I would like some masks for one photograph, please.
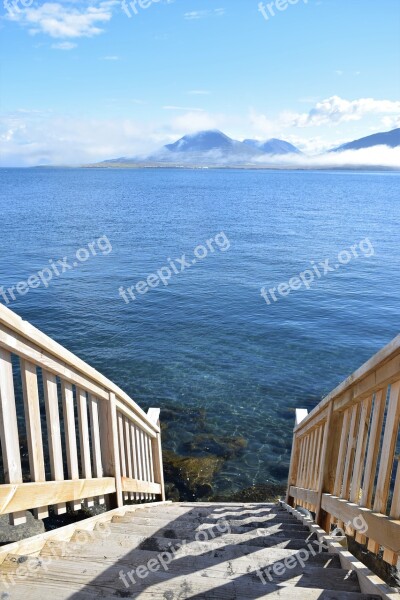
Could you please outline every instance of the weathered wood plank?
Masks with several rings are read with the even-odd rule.
[[[74,401],[72,385],[68,382],[62,381],[62,398],[63,408],[64,426],[66,447],[67,463],[69,479],[74,480],[79,480],[79,474],[76,429],[75,422]],[[71,507],[75,512],[81,508],[81,503],[79,500],[71,501]]]
[[[118,440],[120,461],[121,475],[122,479],[126,478],[127,476],[126,462],[124,426],[124,418],[121,412],[117,412],[118,432]],[[128,493],[122,489],[123,493],[123,498],[125,501],[129,499]]]
[[[367,535],[386,548],[391,550],[396,553],[400,553],[400,521],[391,518],[383,514],[377,513],[368,509],[347,501],[347,500],[335,497],[328,494],[323,494],[322,501],[322,506],[324,510],[335,516],[343,522],[355,521],[361,517],[363,518],[368,528]]]
[[[317,502],[318,498],[318,492],[293,486],[290,489],[290,496],[298,500],[301,500],[307,503],[315,506]]]
[[[64,472],[62,451],[58,396],[56,375],[42,370],[44,391],[46,415],[50,460],[51,475],[53,480],[58,481],[64,480]],[[59,515],[66,513],[66,507],[65,503],[57,504],[52,503],[56,514]]]
[[[372,497],[373,493],[375,476],[377,465],[380,446],[380,441],[386,405],[387,391],[387,387],[383,390],[378,391],[375,397],[373,413],[371,423],[371,428],[365,469],[361,500],[361,505],[370,508],[372,504]]]
[[[358,430],[355,455],[354,464],[354,468],[351,480],[350,493],[350,502],[360,502],[361,496],[361,483],[365,461],[365,455],[368,435],[370,418],[372,406],[372,396],[362,402]]]
[[[396,447],[400,416],[400,381],[396,381],[391,387],[384,434],[382,445],[376,490],[373,508],[375,512],[382,513],[386,513],[389,494],[390,483]],[[368,549],[376,554],[379,550],[379,540],[374,538],[372,534],[369,533]],[[386,549],[393,550],[393,548],[384,545]]]
[[[7,483],[16,484],[22,482],[22,472],[20,455],[19,440],[16,409],[11,354],[0,347],[0,406],[1,410],[0,425],[0,436],[3,462],[4,478]],[[26,522],[26,518],[24,513],[15,511],[10,516],[10,523],[13,525],[18,525]]]
[[[98,495],[102,495],[112,493],[116,490],[114,478],[102,478],[100,479],[85,479],[58,481],[52,481],[32,483],[11,484],[7,484],[0,486],[0,514],[8,514],[12,512],[21,511],[46,505],[61,504],[71,501],[72,502]]]
[[[161,485],[161,500],[165,501],[166,498],[165,493],[164,474],[163,463],[162,451],[161,432],[159,432],[156,437],[151,439],[151,447],[153,463],[153,467],[154,481]],[[148,412],[149,419],[153,422],[156,422],[160,430],[160,420],[159,422],[160,409],[150,408]]]
[[[89,397],[89,406],[90,424],[92,444],[93,462],[94,476],[97,478],[103,478],[103,471],[101,449],[99,421],[99,413],[98,400],[90,394]],[[105,499],[102,494],[98,499],[100,505],[104,505]],[[103,443],[108,443],[105,439]]]
[[[122,490],[125,492],[130,492],[152,494],[161,494],[161,488],[160,484],[149,482],[129,478],[122,476]]]
[[[36,482],[46,482],[41,420],[38,386],[36,366],[21,358],[20,362],[23,393],[24,409],[28,447],[28,451],[31,481]],[[39,507],[34,509],[34,514],[36,518],[41,519],[47,518],[49,514],[47,507]]]
[[[92,478],[91,456],[90,447],[88,415],[88,410],[86,392],[77,388],[76,391],[78,414],[78,421],[81,459],[83,478],[88,479]],[[85,501],[86,506],[90,508],[94,506],[94,502],[93,498],[87,498]]]
[[[102,460],[104,475],[114,477],[116,482],[116,496],[109,502],[110,508],[123,507],[123,501],[121,485],[121,468],[119,452],[118,431],[118,424],[115,399],[114,393],[110,393],[109,402],[105,402],[101,401],[99,405],[99,419],[101,443]]]

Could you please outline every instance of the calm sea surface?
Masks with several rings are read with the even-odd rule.
[[[65,258],[73,264],[77,250],[106,235],[111,245],[69,271],[9,303],[11,308],[116,382],[144,407],[162,407],[165,447],[181,455],[219,455],[229,436],[240,449],[228,453],[212,484],[215,492],[226,493],[267,481],[283,482],[287,475],[295,407],[311,408],[328,392],[399,332],[400,274],[399,230],[400,212],[400,174],[393,173],[292,172],[229,170],[154,170],[0,169],[1,214],[0,284],[7,288],[49,266],[49,261]],[[167,286],[160,285],[126,304],[117,290],[130,287],[185,254],[188,262],[193,263],[195,248],[223,231],[230,244],[217,249],[172,277]],[[274,288],[327,259],[334,269],[340,253],[366,238],[370,239],[352,260],[315,281],[309,290],[302,288],[268,305],[260,294],[260,287]]]

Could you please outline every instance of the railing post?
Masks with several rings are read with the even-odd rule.
[[[341,431],[341,415],[334,412],[334,403],[332,400],[329,405],[323,440],[320,462],[319,478],[317,483],[317,487],[316,522],[324,529],[328,531],[330,525],[327,513],[322,510],[322,495],[325,493],[332,493],[334,488],[337,463],[340,443]]]
[[[292,445],[290,465],[288,479],[288,484],[286,498],[286,503],[293,507],[293,499],[290,495],[290,488],[292,485],[296,485],[297,481],[298,474],[299,458],[299,449],[298,436],[294,431],[293,437],[293,441]],[[302,420],[306,417],[308,413],[307,409],[296,409],[296,417],[295,428],[299,425]]]
[[[161,488],[161,500],[165,502],[165,488],[164,479],[163,462],[162,453],[161,432],[156,434],[156,437],[151,439],[152,447],[154,476],[154,482],[160,484]],[[160,427],[160,422],[159,417],[160,413],[160,409],[149,408],[148,412],[148,416],[151,421],[155,423]]]
[[[117,419],[116,403],[115,394],[111,391],[109,394],[109,401],[101,401],[99,404],[99,420],[102,458],[104,475],[115,478],[116,493],[114,499],[107,499],[107,509],[123,506],[121,470],[119,455],[119,445]]]

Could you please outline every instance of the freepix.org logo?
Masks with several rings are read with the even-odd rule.
[[[10,16],[14,16],[16,13],[20,13],[21,12],[21,8],[28,8],[33,5],[33,0],[4,0],[3,5],[7,12],[8,12]]]
[[[286,10],[291,5],[297,4],[302,1],[304,4],[308,4],[308,0],[275,0],[276,1],[266,3],[264,2],[259,2],[258,7],[259,12],[261,13],[266,21],[268,21],[277,14],[276,11],[282,12]]]

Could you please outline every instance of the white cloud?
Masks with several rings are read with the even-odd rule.
[[[0,143],[2,147],[1,159],[4,166],[31,166],[39,164],[85,164],[118,157],[148,155],[167,143],[174,142],[183,135],[209,129],[219,129],[236,139],[253,138],[264,140],[273,137],[284,139],[298,147],[309,156],[289,157],[295,166],[315,167],[342,166],[383,166],[400,168],[400,150],[382,147],[364,151],[319,156],[322,152],[368,133],[365,127],[355,128],[352,123],[339,130],[330,129],[331,136],[327,137],[328,130],[315,130],[310,136],[308,130],[296,129],[285,129],[280,118],[272,120],[254,111],[245,116],[232,115],[195,110],[178,112],[183,107],[169,107],[177,112],[165,112],[164,117],[157,120],[137,120],[117,118],[101,119],[77,118],[56,116],[50,111],[37,111],[25,106],[0,120]],[[284,164],[285,158],[266,157],[266,164]],[[142,100],[129,98],[130,103],[142,104]],[[109,100],[119,102],[119,98]]]
[[[265,139],[269,138],[274,137],[277,132],[277,125],[279,125],[276,120],[269,119],[263,114],[258,113],[251,108],[249,115],[250,124],[255,132],[255,137],[258,137],[260,139]]]
[[[35,115],[15,113],[0,121],[0,142],[3,148],[1,159],[3,166],[13,165],[32,166],[39,164],[72,165],[89,163],[120,156],[132,156],[145,152],[149,152],[165,143],[166,135],[161,135],[153,128],[129,119],[89,119],[61,118],[43,114]]]
[[[105,56],[104,55],[103,60],[110,61],[116,61],[120,60],[120,57],[115,55],[111,55],[109,56]]]
[[[173,119],[169,128],[169,130],[177,133],[177,137],[190,133],[194,133],[201,130],[214,129],[223,127],[223,118],[209,114],[205,112],[188,112]]]
[[[317,156],[287,155],[283,157],[279,156],[272,157],[266,156],[258,160],[259,163],[271,166],[311,168],[365,168],[363,169],[382,167],[387,168],[400,169],[400,147],[396,148],[390,148],[386,146],[376,146],[371,148],[353,151],[347,151],[339,153],[330,153]]]
[[[393,117],[389,116],[385,117],[382,118],[382,123],[387,129],[391,129],[400,128],[400,115],[398,115]]]
[[[208,10],[192,11],[184,13],[184,18],[187,20],[197,20],[215,16],[222,16],[226,13],[224,8],[217,8],[219,9]]]
[[[370,98],[363,98],[351,101],[335,96],[333,96],[316,104],[314,108],[308,113],[283,113],[284,118],[288,126],[303,127],[342,123],[340,122],[356,121],[361,119],[368,114],[377,114],[400,115],[400,101],[382,100],[377,100]]]
[[[92,37],[104,31],[97,25],[109,22],[112,16],[112,10],[115,5],[120,3],[116,0],[105,1],[100,2],[98,6],[91,6],[79,7],[70,5],[66,5],[56,2],[48,2],[36,7],[20,8],[18,12],[14,12],[7,15],[6,18],[28,28],[31,34],[43,33],[48,35],[53,38],[59,38],[63,39],[85,37]]]
[[[77,47],[77,45],[76,43],[68,42],[59,42],[61,43],[56,43],[51,46],[53,49],[57,49],[66,51],[71,50]]]

